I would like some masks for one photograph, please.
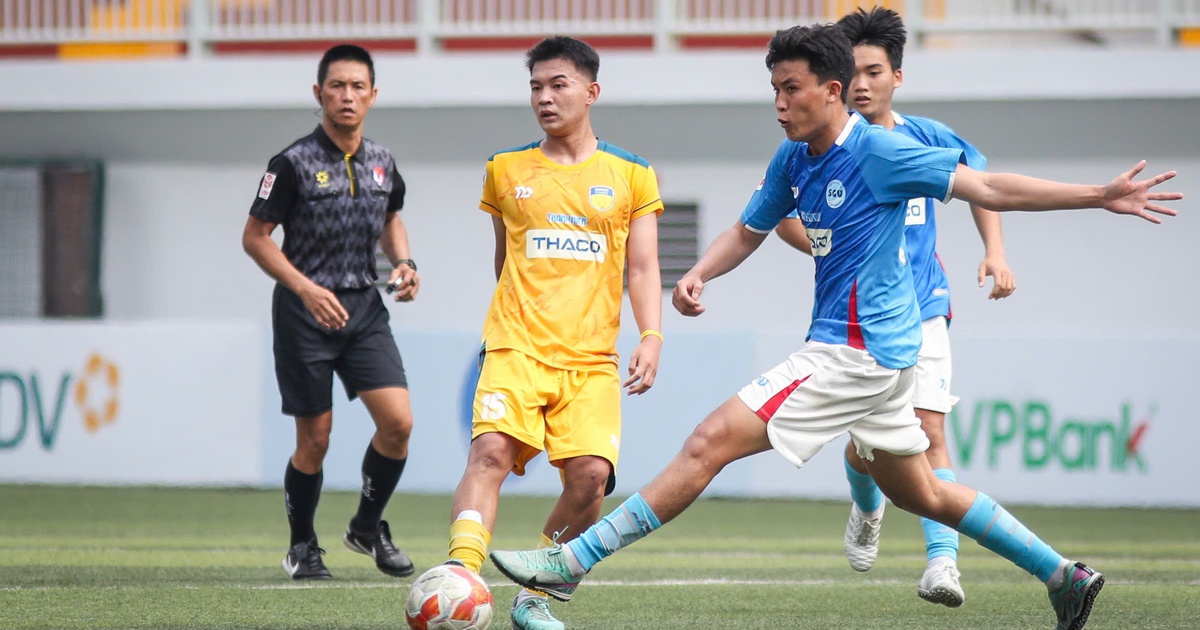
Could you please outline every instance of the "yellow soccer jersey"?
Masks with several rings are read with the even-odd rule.
[[[572,370],[617,362],[615,343],[619,328],[627,240],[632,220],[663,209],[654,172],[644,159],[601,141],[595,154],[580,165],[561,165],[547,158],[536,143],[495,154],[487,163],[480,209],[503,219],[507,234],[506,258],[484,327],[483,340],[487,349],[513,349],[553,367]]]

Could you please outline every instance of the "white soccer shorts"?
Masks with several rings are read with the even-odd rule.
[[[951,353],[947,319],[943,315],[925,320],[922,324],[923,343],[919,352],[912,398],[912,403],[915,408],[928,410],[945,414],[950,412],[959,399],[950,392],[952,370]]]
[[[848,432],[854,440],[860,456],[872,462],[875,449],[899,455],[912,455],[924,452],[930,445],[910,402],[915,368],[896,370],[880,366],[868,352],[847,346],[809,342],[804,347],[739,391],[738,397],[767,424],[768,436],[773,448],[798,467],[802,466],[827,443]]]

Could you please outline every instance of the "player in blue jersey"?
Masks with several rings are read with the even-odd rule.
[[[955,482],[944,433],[945,417],[957,399],[951,395],[951,357],[948,329],[951,312],[948,279],[936,251],[936,199],[916,198],[908,202],[905,217],[905,247],[921,313],[923,341],[918,357],[912,403],[930,444],[925,454],[938,479]],[[856,69],[848,94],[851,106],[869,122],[899,132],[927,146],[962,149],[967,166],[983,171],[987,158],[943,123],[927,118],[901,115],[892,111],[893,93],[902,83],[902,61],[907,32],[899,13],[879,6],[869,11],[861,9],[840,19],[837,24],[853,45]],[[845,467],[853,501],[844,541],[847,558],[854,570],[868,571],[878,556],[880,528],[886,502],[851,441],[845,449]],[[956,563],[959,540],[956,531],[932,520],[922,519],[928,563],[916,593],[924,600],[952,607],[960,607],[965,600]],[[971,211],[986,252],[977,272],[980,287],[990,275],[995,283],[989,298],[998,299],[1010,296],[1016,283],[1005,259],[999,214],[971,204]],[[803,223],[795,212],[776,227],[777,234],[794,248],[812,254]]]
[[[962,150],[927,147],[847,112],[845,90],[855,72],[852,46],[835,25],[813,25],[780,31],[772,38],[766,60],[776,94],[777,119],[787,136],[768,166],[766,176],[737,222],[716,238],[695,266],[677,283],[671,302],[683,315],[696,316],[705,312],[699,299],[706,282],[732,270],[748,257],[785,216],[798,207],[812,245],[815,267],[815,300],[807,344],[726,401],[699,424],[663,473],[570,543],[533,551],[495,551],[489,555],[501,572],[518,583],[567,601],[591,566],[682,514],[726,464],[772,448],[800,467],[826,443],[848,432],[883,493],[898,507],[951,526],[1045,582],[1060,630],[1080,630],[1104,581],[1100,572],[1062,557],[984,493],[936,478],[923,452],[929,444],[909,399],[921,337],[920,311],[903,247],[905,207],[912,197],[957,198],[998,210],[1042,210],[1095,207],[1160,223],[1155,214],[1175,215],[1156,201],[1182,199],[1182,194],[1150,191],[1174,172],[1135,182],[1144,161],[1104,186],[1069,185],[1010,174],[982,173],[964,165]]]

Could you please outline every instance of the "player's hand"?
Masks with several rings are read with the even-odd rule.
[[[988,298],[994,300],[1006,298],[1014,292],[1016,287],[1015,278],[1003,255],[985,256],[978,269],[978,287],[984,287],[986,277],[991,276],[993,280],[993,287]]]
[[[1152,213],[1168,216],[1175,216],[1178,211],[1152,203],[1156,201],[1170,201],[1183,199],[1183,194],[1175,192],[1151,192],[1150,189],[1176,176],[1176,171],[1169,171],[1145,180],[1137,181],[1133,179],[1146,167],[1146,161],[1142,160],[1128,171],[1124,172],[1102,189],[1103,208],[1117,214],[1134,215],[1156,224],[1161,223],[1161,219]]]
[[[699,301],[705,283],[697,276],[686,275],[677,282],[672,295],[672,304],[677,311],[688,317],[697,317],[706,310]]]
[[[655,382],[660,355],[662,340],[653,335],[646,335],[631,355],[628,369],[630,376],[622,385],[626,390],[628,395],[639,395],[649,390]]]
[[[393,295],[393,299],[397,302],[410,302],[415,298],[420,286],[418,273],[406,264],[402,264],[391,272],[387,286],[387,292]]]
[[[349,315],[334,293],[312,282],[309,287],[302,291],[299,295],[306,307],[319,324],[328,330],[335,330],[343,328],[349,320]]]

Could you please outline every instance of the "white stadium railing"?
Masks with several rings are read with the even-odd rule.
[[[186,43],[192,55],[202,55],[224,43],[336,40],[410,40],[418,52],[435,52],[452,39],[472,39],[487,42],[487,38],[533,37],[553,33],[622,38],[659,50],[671,50],[696,41],[712,43],[720,38],[763,37],[790,24],[833,21],[851,9],[875,3],[850,0],[0,0],[0,47],[89,43],[154,42]],[[1200,0],[878,0],[902,13],[918,46],[927,36],[990,34],[1057,34],[1103,45],[1109,35],[1136,33],[1161,46],[1175,45],[1178,33],[1200,30]]]

